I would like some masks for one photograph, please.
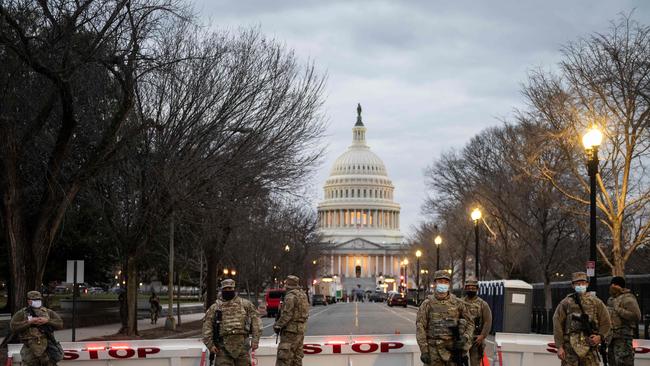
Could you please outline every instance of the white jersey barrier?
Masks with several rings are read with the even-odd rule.
[[[82,362],[84,366],[208,366],[209,360],[205,348],[199,339],[182,339],[178,340],[148,340],[88,342],[61,342],[66,354],[60,365],[72,365]],[[420,353],[414,335],[374,335],[370,336],[308,336],[304,340],[305,365],[316,366],[411,366],[422,365],[419,359]],[[255,366],[275,366],[277,347],[274,337],[261,338],[259,349],[254,354]],[[22,345],[10,344],[8,355],[8,363],[18,366],[21,360],[20,351]]]
[[[497,333],[495,339],[497,347],[497,355],[495,364],[502,366],[559,366],[561,363],[557,356],[557,348],[554,342],[553,336],[549,335],[505,333]],[[635,366],[650,366],[650,340],[634,340],[633,344],[635,348]]]
[[[179,340],[148,340],[89,342],[61,342],[65,352],[65,359],[59,364],[72,365],[81,362],[86,366],[208,366],[208,354],[199,339],[181,339]],[[304,340],[305,365],[314,366],[421,366],[419,349],[416,342],[415,335],[406,335],[334,336],[308,336]],[[560,366],[552,336],[531,334],[497,333],[495,338],[496,350],[493,365],[504,366]],[[260,347],[254,355],[255,366],[271,366],[275,364],[277,347],[274,337],[261,338]],[[650,340],[634,340],[635,352],[635,366],[650,366]],[[8,366],[19,366],[21,361],[20,352],[22,345],[10,343],[8,353]]]

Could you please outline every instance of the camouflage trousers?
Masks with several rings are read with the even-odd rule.
[[[463,366],[455,362],[454,362],[451,350],[453,346],[453,340],[441,340],[429,339],[429,354],[431,358],[431,362],[428,366]],[[468,355],[465,352],[464,356]]]
[[[249,357],[247,353],[242,354],[237,357],[232,357],[228,355],[223,352],[219,352],[215,358],[215,366],[249,366],[251,365]]]
[[[564,345],[564,349],[566,354],[565,359],[561,364],[561,366],[600,366],[600,359],[596,348],[592,348],[592,349],[585,357],[581,358],[574,351],[569,343]]]
[[[484,344],[479,346],[473,344],[469,351],[469,362],[470,366],[482,366],[481,363],[483,357],[485,345]]]
[[[57,364],[51,362],[46,352],[39,355],[37,355],[31,350],[27,347],[23,346],[20,353],[22,360],[21,365],[30,366],[52,366]]]
[[[304,337],[304,333],[298,333],[283,331],[281,334],[277,352],[276,366],[302,366],[302,360],[304,356],[303,347]]]
[[[634,366],[634,351],[632,341],[632,339],[620,338],[613,338],[609,344],[608,349],[608,356],[609,366]]]

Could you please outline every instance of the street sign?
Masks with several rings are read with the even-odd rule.
[[[75,282],[74,265],[75,260],[67,260],[67,264],[66,283],[84,283],[84,260],[77,260],[76,281]]]
[[[586,272],[588,277],[594,277],[595,275],[595,261],[587,261],[586,266]]]

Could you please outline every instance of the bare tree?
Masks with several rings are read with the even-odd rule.
[[[540,155],[552,150],[561,151],[567,163],[566,169],[557,170],[543,162],[538,166],[540,173],[568,198],[581,205],[588,205],[589,184],[585,167],[585,155],[580,145],[581,137],[591,125],[597,125],[603,132],[605,139],[599,150],[601,154],[600,172],[597,178],[599,219],[606,231],[601,238],[604,242],[598,246],[599,253],[614,275],[624,275],[626,263],[635,251],[650,240],[650,187],[646,170],[650,144],[650,28],[639,24],[628,17],[622,17],[607,34],[596,34],[564,47],[564,56],[558,75],[539,71],[532,74],[524,91],[530,107],[522,121],[527,128],[534,129],[539,137],[535,142]],[[572,179],[564,179],[568,172]]]
[[[134,102],[134,85],[152,57],[146,41],[157,36],[164,29],[164,20],[175,5],[165,0],[98,1],[72,2],[60,0],[36,1],[11,0],[0,3],[0,55],[3,66],[0,76],[2,98],[0,128],[2,138],[0,179],[4,232],[11,255],[13,298],[14,309],[20,306],[28,289],[37,287],[41,282],[49,252],[66,210],[86,181],[100,170],[121,145],[120,137]]]

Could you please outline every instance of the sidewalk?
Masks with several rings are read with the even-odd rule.
[[[80,328],[76,329],[76,340],[80,341],[85,339],[112,335],[118,332],[121,326],[120,322],[115,324],[102,325],[100,326]],[[138,331],[164,327],[165,322],[165,318],[163,317],[158,320],[158,324],[150,324],[150,319],[144,319],[138,320]],[[71,329],[65,329],[54,332],[56,339],[63,342],[66,341],[71,341],[71,337],[72,333]],[[193,314],[181,314],[181,320],[183,323],[201,320],[203,319],[204,313],[195,313]]]

